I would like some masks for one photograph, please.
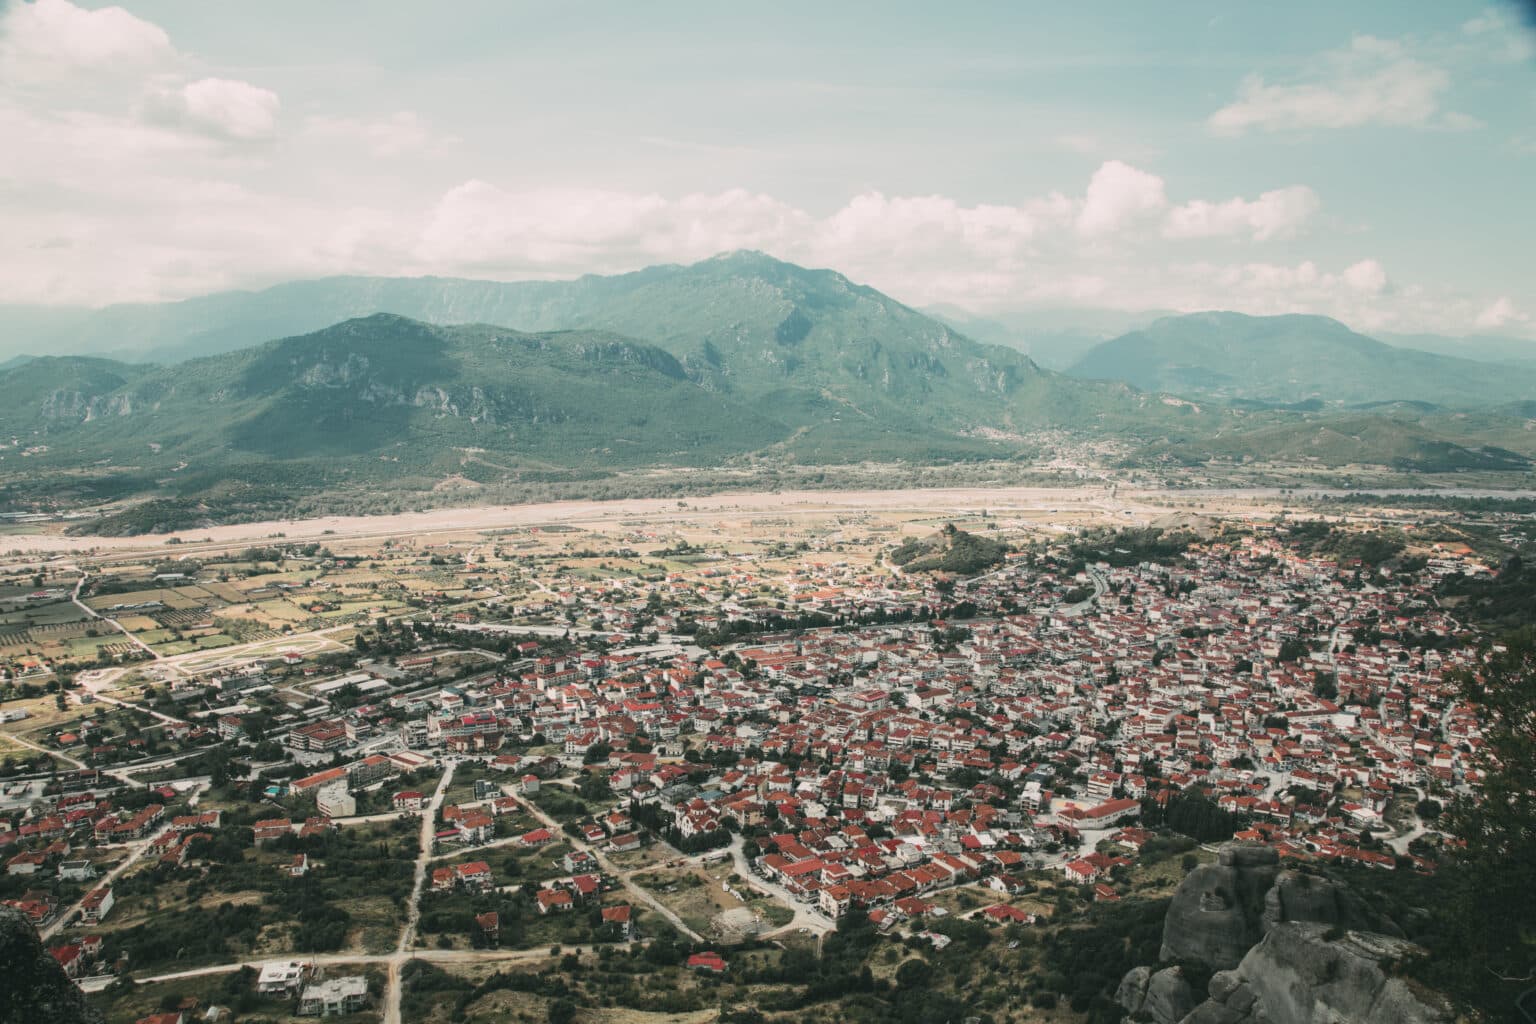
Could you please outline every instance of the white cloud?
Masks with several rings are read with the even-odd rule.
[[[0,18],[0,67],[4,67],[10,77],[54,77],[111,66],[150,66],[175,56],[168,35],[157,26],[114,6],[91,11],[62,0],[10,3]]]
[[[730,249],[783,242],[787,226],[806,223],[805,214],[771,198],[742,190],[690,195],[671,201],[658,195],[591,189],[543,189],[521,192],[507,191],[480,180],[471,180],[447,192],[431,211],[414,252],[427,265],[507,272],[568,273],[591,269],[630,269],[638,262],[700,258]]]
[[[276,93],[243,81],[219,78],[203,78],[181,84],[154,88],[145,100],[144,112],[147,119],[156,123],[217,138],[239,141],[253,141],[271,138],[276,132],[280,101]]]
[[[1145,215],[1157,212],[1167,205],[1163,179],[1117,160],[1111,160],[1101,165],[1090,181],[1077,223],[1079,231],[1090,236],[1113,232]]]
[[[1400,43],[1368,36],[1355,37],[1349,50],[1328,55],[1309,78],[1287,84],[1272,84],[1256,74],[1243,80],[1237,100],[1213,113],[1207,124],[1217,134],[1238,135],[1250,129],[1293,131],[1320,128],[1348,128],[1374,124],[1427,127],[1462,128],[1475,126],[1475,121],[1464,115],[1441,111],[1441,100],[1451,81],[1444,69],[1409,56]]]
[[[1529,324],[1533,318],[1519,310],[1507,296],[1498,298],[1479,313],[1474,322],[1478,329],[1495,330],[1509,326]]]
[[[1343,274],[1344,282],[1357,291],[1369,294],[1380,294],[1387,290],[1389,283],[1387,275],[1381,264],[1373,259],[1365,259],[1351,265],[1344,270]]]
[[[1321,203],[1316,193],[1307,186],[1296,185],[1265,192],[1252,202],[1239,197],[1220,202],[1194,200],[1170,210],[1164,222],[1163,231],[1165,237],[1180,239],[1221,237],[1246,234],[1259,241],[1291,236],[1319,210]]]

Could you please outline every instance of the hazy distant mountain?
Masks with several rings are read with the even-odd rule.
[[[1207,340],[1186,350],[1209,360],[1232,349],[1255,362],[1243,372],[1259,380],[1277,364],[1260,340],[1327,335],[1334,350],[1460,367],[1460,361],[1383,346],[1329,321],[1285,325],[1224,314],[1165,320],[1093,351],[1124,344],[1138,349],[1112,365],[1151,390],[1054,374],[1011,348],[984,344],[834,272],[801,268],[755,253],[735,253],[694,264],[564,282],[501,285],[461,281],[334,279],[157,308],[160,324],[199,325],[181,344],[235,344],[257,325],[300,322],[360,305],[409,305],[445,318],[490,316],[517,326],[434,325],[393,313],[377,313],[252,346],[162,366],[83,356],[45,355],[0,371],[0,440],[13,439],[25,458],[0,451],[0,503],[75,502],[148,494],[171,495],[173,509],[153,524],[201,520],[205,503],[238,491],[245,510],[287,508],[296,496],[362,487],[375,494],[430,489],[451,478],[488,483],[587,478],[650,466],[718,466],[762,458],[821,464],[900,460],[916,463],[1027,456],[1026,432],[1043,427],[1183,461],[1206,451],[1230,456],[1493,469],[1522,468],[1529,444],[1518,386],[1506,412],[1490,410],[1462,423],[1393,405],[1341,431],[1311,411],[1190,401],[1158,393],[1168,383],[1198,394],[1200,379],[1162,366],[1156,345],[1193,337]],[[1314,428],[1330,441],[1306,441]]]
[[[983,317],[956,306],[940,305],[923,308],[923,312],[979,341],[1010,347],[1025,353],[1040,366],[1063,372],[1099,343],[1147,325],[1168,313],[1086,309],[1048,309],[1002,313]]]
[[[1428,334],[1381,334],[1379,339],[1394,346],[1476,361],[1536,366],[1536,340],[1493,335],[1475,335],[1456,337]]]
[[[812,463],[1017,456],[1021,432],[1037,427],[1102,429],[1128,439],[1157,436],[1160,425],[1221,417],[1111,383],[1077,381],[1041,370],[1014,350],[981,344],[837,273],[799,268],[755,253],[739,253],[687,267],[662,267],[617,277],[476,289],[461,282],[316,282],[221,300],[268,324],[384,294],[466,314],[490,309],[522,323],[567,328],[529,333],[495,325],[439,326],[379,313],[276,341],[162,367],[81,356],[48,356],[0,372],[0,434],[44,450],[2,468],[34,479],[50,470],[140,474],[122,489],[172,486],[185,493],[224,479],[268,479],[293,488],[453,475],[501,481],[544,472],[604,472],[641,465],[716,465],[744,455],[781,455]],[[208,322],[229,342],[246,329],[241,321]]]
[[[1478,407],[1522,399],[1536,393],[1536,369],[1520,370],[1387,345],[1326,317],[1295,315],[1256,318],[1234,313],[1213,312],[1166,318],[1093,348],[1068,370],[1074,377],[1123,380],[1139,388],[1199,397],[1283,403],[1317,400],[1352,404],[1408,400],[1458,407]]]

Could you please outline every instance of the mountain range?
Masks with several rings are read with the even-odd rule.
[[[1470,408],[1523,400],[1536,394],[1536,366],[1500,365],[1390,345],[1355,332],[1333,318],[1302,315],[1256,317],[1227,312],[1211,312],[1164,318],[1091,348],[1065,371],[1079,378],[1121,380],[1140,388],[1197,397],[1287,404],[1314,401],[1354,404],[1402,401],[1425,402],[1448,407]]]
[[[916,463],[1033,458],[1039,431],[1117,442],[1129,457],[1197,463],[1208,458],[1286,458],[1332,465],[1379,462],[1405,469],[1524,469],[1532,453],[1525,406],[1486,409],[1471,417],[1427,404],[1387,402],[1367,411],[1332,408],[1291,379],[1329,350],[1345,398],[1369,398],[1372,360],[1398,359],[1400,373],[1376,372],[1388,395],[1418,374],[1438,374],[1446,401],[1533,395],[1510,368],[1479,378],[1472,362],[1391,348],[1318,318],[1244,318],[1224,313],[1165,318],[1088,350],[1068,376],[1044,369],[1013,347],[986,344],[833,271],[804,269],[758,253],[734,253],[693,264],[570,281],[508,284],[437,279],[325,279],[159,306],[113,307],[73,320],[77,346],[167,354],[164,364],[71,354],[11,361],[0,377],[0,500],[19,507],[155,494],[200,500],[238,486],[264,488],[279,496],[362,486],[427,491],[452,479],[478,483],[585,479],[649,467],[743,467],[780,460],[812,465],[903,460]],[[1171,357],[1183,335],[1210,369],[1193,373]],[[20,343],[48,351],[45,314]],[[1119,379],[1086,379],[1116,358]],[[1264,349],[1314,345],[1305,358]]]

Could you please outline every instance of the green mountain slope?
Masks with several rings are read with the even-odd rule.
[[[1517,400],[1536,393],[1536,369],[1515,369],[1388,345],[1354,332],[1335,320],[1313,316],[1251,317],[1233,313],[1203,313],[1163,319],[1092,349],[1069,369],[1071,375],[1084,379],[1122,379],[1137,387],[1198,397],[1288,403],[1317,399],[1327,402],[1356,403],[1413,400],[1466,409]]]
[[[960,436],[1108,422],[1127,430],[1155,429],[1169,408],[1122,388],[1057,379],[1014,350],[982,344],[834,271],[804,269],[758,253],[740,251],[686,266],[659,266],[628,274],[554,282],[496,283],[441,279],[326,279],[154,307],[115,307],[97,315],[116,324],[108,333],[123,343],[154,337],[161,349],[220,348],[312,330],[348,317],[383,311],[426,321],[495,323],[526,331],[573,329],[610,331],[656,344],[677,358],[691,380],[712,391],[732,396],[763,415],[798,424],[795,446],[812,458],[834,458],[839,444],[875,455],[913,454],[917,435]],[[976,446],[945,442],[933,454],[966,453]]]
[[[560,332],[532,335],[489,327],[442,328],[383,314],[241,351],[156,369],[98,360],[37,360],[0,375],[0,398],[16,397],[0,411],[0,429],[51,447],[146,463],[192,460],[199,470],[247,461],[382,458],[403,468],[439,467],[474,449],[505,454],[528,466],[628,465],[656,460],[689,465],[770,444],[787,436],[790,426],[746,410],[688,380],[679,362],[660,349],[600,332]],[[62,375],[54,384],[38,384],[51,370]]]
[[[1459,416],[1437,413],[1418,415],[1397,406],[1378,415],[1297,415],[1281,420],[1220,429],[1213,433],[1150,445],[1142,454],[1154,458],[1169,456],[1186,463],[1267,461],[1297,465],[1329,466],[1376,465],[1407,472],[1530,471],[1532,446],[1521,421],[1489,415],[1471,423]]]

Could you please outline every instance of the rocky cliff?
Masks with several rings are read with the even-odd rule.
[[[1193,869],[1176,892],[1165,921],[1161,960],[1173,966],[1135,968],[1124,977],[1116,995],[1129,1020],[1159,1024],[1384,1024],[1444,1024],[1454,1019],[1444,999],[1394,974],[1392,965],[1418,952],[1390,919],[1369,909],[1350,889],[1322,876],[1281,868],[1275,851],[1262,847],[1230,843],[1220,851],[1217,863]],[[1199,993],[1189,976],[1213,971],[1205,993]]]
[[[23,915],[8,906],[0,905],[0,1024],[102,1024],[102,1014],[86,1003],[84,995],[42,945],[35,929]]]

